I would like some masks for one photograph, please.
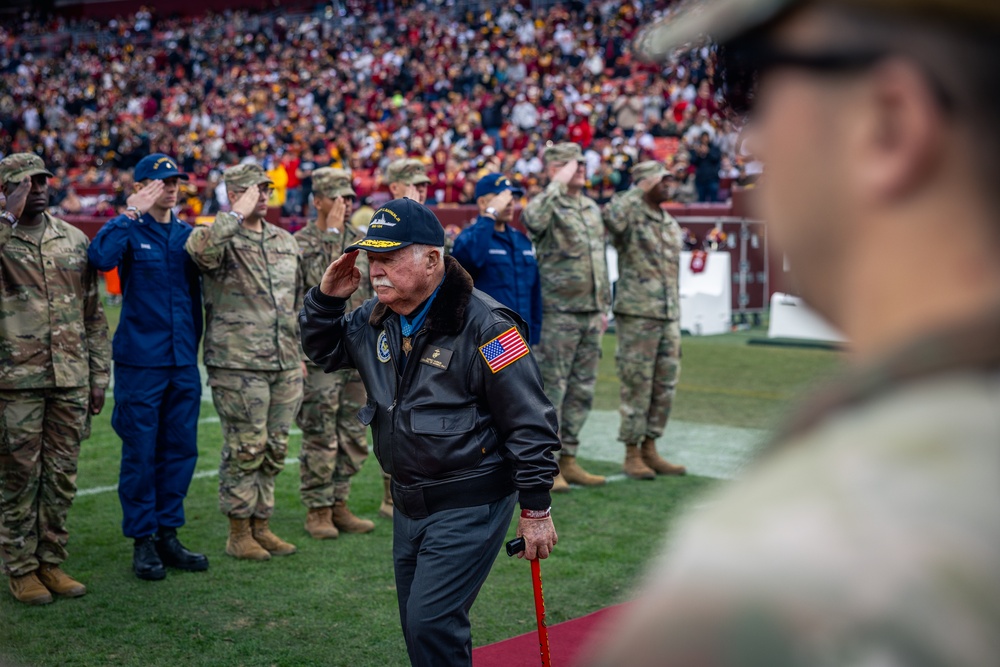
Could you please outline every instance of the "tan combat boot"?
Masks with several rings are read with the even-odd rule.
[[[253,538],[250,527],[250,519],[229,517],[230,531],[226,546],[226,553],[238,559],[257,560],[261,561],[270,559],[270,554],[258,543]]]
[[[562,454],[559,463],[561,473],[567,483],[585,486],[599,486],[605,484],[606,481],[604,476],[594,475],[587,472],[576,462],[576,457],[571,455]]]
[[[367,533],[375,530],[375,525],[373,521],[361,519],[353,514],[346,505],[346,501],[342,500],[337,500],[333,506],[332,515],[333,524],[340,530],[346,533]]]
[[[662,475],[667,475],[682,476],[686,474],[686,467],[672,464],[659,456],[656,450],[655,441],[651,438],[646,438],[642,444],[641,451],[642,461],[657,474]]]
[[[392,520],[393,516],[394,506],[391,494],[391,479],[384,479],[384,495],[378,512],[381,517]]]
[[[570,486],[561,473],[558,473],[553,480],[553,485],[550,492],[557,493],[565,493],[570,491]]]
[[[87,591],[86,586],[68,576],[61,570],[59,566],[48,563],[42,563],[37,572],[38,579],[48,590],[57,595],[67,597],[79,597],[85,595]]]
[[[331,517],[332,507],[321,507],[319,508],[309,508],[308,511],[305,526],[306,530],[312,538],[320,540],[325,539],[335,539],[339,536],[339,532],[332,522]]]
[[[286,542],[273,533],[269,527],[269,519],[265,518],[258,518],[254,517],[251,520],[253,539],[261,546],[268,551],[271,555],[278,556],[290,555],[296,553],[297,547],[290,543]]]
[[[638,445],[626,445],[626,455],[623,467],[624,474],[632,479],[641,480],[648,480],[655,479],[656,475],[655,471],[644,463],[643,458]]]
[[[35,605],[47,604],[52,602],[53,598],[50,592],[41,582],[38,578],[36,572],[31,572],[24,575],[18,576],[10,576],[9,586],[11,592],[18,601],[28,604]]]

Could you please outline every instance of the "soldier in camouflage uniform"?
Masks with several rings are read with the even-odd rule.
[[[610,291],[606,261],[604,228],[599,207],[594,201],[583,194],[586,176],[583,156],[578,144],[560,143],[546,149],[544,157],[550,182],[546,189],[527,204],[521,218],[535,247],[542,287],[543,319],[539,362],[547,396],[557,409],[561,444],[560,474],[555,481],[553,491],[567,491],[569,483],[591,486],[603,484],[605,477],[589,474],[576,461],[579,445],[579,433],[591,409],[601,349],[600,345],[610,300]]]
[[[352,369],[327,373],[304,357],[306,368],[302,405],[296,420],[303,433],[300,455],[301,499],[308,509],[305,529],[315,539],[335,539],[341,531],[352,533],[367,533],[374,529],[374,522],[356,517],[347,506],[352,477],[357,473],[368,456],[366,428],[356,415],[366,402],[366,393],[357,371]],[[364,236],[345,222],[355,196],[349,172],[326,167],[313,171],[313,194],[318,218],[294,235],[301,250],[304,277],[303,292],[320,283],[325,270],[333,260],[341,256],[344,249]],[[347,304],[351,310],[373,294],[367,280],[367,258],[358,257],[364,261],[356,263],[363,277],[362,288],[354,293]]]
[[[386,167],[383,180],[388,187],[393,199],[401,198],[407,196],[422,204],[426,201],[428,188],[431,181],[426,172],[426,166],[424,162],[415,158],[404,158],[392,162]]]
[[[80,230],[47,213],[49,172],[36,154],[19,153],[0,160],[0,183],[7,198],[5,210],[0,211],[0,552],[14,598],[27,604],[51,603],[53,594],[72,597],[84,595],[87,587],[66,575],[59,566],[67,557],[67,515],[76,494],[76,474],[81,441],[89,437],[91,415],[100,414],[109,380],[110,350],[106,320],[98,292],[96,272],[88,263],[88,239]]]
[[[297,315],[301,305],[302,276],[298,245],[289,233],[263,220],[272,183],[262,168],[249,162],[228,169],[223,175],[230,200],[234,202],[232,212],[219,214],[212,225],[194,229],[184,246],[202,272],[206,320],[204,360],[224,435],[220,472],[220,509],[231,521],[226,553],[237,558],[267,560],[272,555],[294,554],[296,547],[275,536],[268,524],[274,508],[275,477],[284,469],[290,428],[302,399],[302,366],[299,346]]]
[[[823,0],[716,0],[643,34],[637,47],[664,58],[699,34],[719,38],[728,105],[751,120],[743,132],[768,170],[757,203],[772,240],[784,251],[804,298],[845,333],[850,343],[849,371],[793,417],[754,468],[704,501],[671,533],[674,539],[625,615],[604,633],[610,645],[589,653],[588,665],[815,666],[995,667],[1000,659],[1000,208],[992,162],[1000,150],[996,113],[1000,74],[1000,4],[993,0]]]
[[[626,446],[624,473],[634,479],[653,479],[657,474],[678,475],[686,473],[684,467],[671,464],[657,454],[655,440],[663,434],[668,420],[680,369],[679,282],[679,259],[682,246],[680,226],[661,206],[670,196],[671,175],[661,162],[645,161],[632,168],[632,189],[615,195],[604,210],[604,221],[618,254],[620,277],[616,285],[613,309],[617,335],[616,365],[620,384],[620,439]]]
[[[383,179],[394,199],[408,197],[422,204],[426,202],[428,188],[431,181],[426,172],[426,164],[418,158],[404,158],[392,162],[386,167]],[[391,519],[393,515],[393,503],[390,490],[391,486],[391,477],[383,472],[384,493],[379,512],[380,516]],[[446,239],[446,255],[452,245]]]

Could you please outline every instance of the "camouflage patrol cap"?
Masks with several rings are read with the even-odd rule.
[[[426,183],[430,183],[431,179],[426,175],[426,168],[423,162],[414,158],[406,158],[391,162],[386,168],[383,181],[387,184],[396,183],[400,183],[416,185]]]
[[[341,197],[356,197],[356,193],[352,187],[352,181],[350,173],[345,170],[327,167],[323,167],[312,172],[312,186],[313,192],[319,195],[331,198]]]
[[[264,183],[272,183],[265,170],[257,164],[252,163],[243,163],[227,169],[223,174],[223,178],[227,187],[245,189]]]
[[[584,158],[581,148],[578,144],[570,142],[565,142],[551,145],[545,149],[543,158],[546,163],[565,163],[574,160],[578,162],[583,162]]]
[[[663,163],[655,160],[648,160],[635,165],[631,170],[632,179],[635,184],[648,178],[657,177],[662,180],[662,178],[671,175]]]
[[[762,26],[789,10],[809,4],[821,4],[815,0],[687,0],[680,8],[642,30],[633,42],[632,51],[647,60],[663,60],[672,50],[690,43],[706,35],[718,43],[725,42]],[[996,0],[822,0],[823,6],[856,8],[877,12],[882,15],[925,19],[995,31],[1000,28],[1000,3]]]
[[[41,174],[52,177],[52,173],[46,169],[43,161],[38,155],[31,153],[15,153],[0,160],[0,182],[20,182],[23,178]]]

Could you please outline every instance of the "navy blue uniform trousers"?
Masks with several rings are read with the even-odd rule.
[[[197,459],[197,433],[202,384],[197,366],[138,367],[115,363],[114,407],[112,425],[122,441],[122,456],[118,492],[123,511],[123,534],[130,538],[146,537],[157,532],[158,528],[178,528],[184,525],[183,503],[193,475]]]
[[[409,519],[396,510],[393,520],[393,552],[396,586],[402,628],[411,664],[415,667],[459,667],[472,665],[472,648],[469,612],[498,555],[511,520],[517,493],[492,503],[478,506],[439,511],[423,519]]]

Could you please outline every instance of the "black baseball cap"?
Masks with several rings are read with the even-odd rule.
[[[364,250],[371,252],[390,252],[414,244],[428,245],[439,247],[444,245],[444,229],[434,213],[427,207],[406,197],[389,201],[374,213],[368,226],[365,238],[345,249],[345,251]]]

